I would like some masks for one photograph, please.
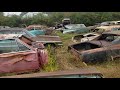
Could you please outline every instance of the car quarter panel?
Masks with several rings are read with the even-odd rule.
[[[0,73],[4,73],[17,72],[22,72],[34,70],[39,69],[39,65],[37,52],[35,51],[21,51],[23,52],[9,53],[0,54]]]

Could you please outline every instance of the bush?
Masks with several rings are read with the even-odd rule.
[[[48,52],[48,64],[46,64],[43,68],[43,70],[48,72],[53,71],[54,71],[58,70],[58,66],[56,62],[56,56],[54,52],[53,47],[52,48],[49,44],[47,48]]]

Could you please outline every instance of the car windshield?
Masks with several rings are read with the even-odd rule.
[[[21,51],[30,50],[30,49],[21,43],[14,39],[8,39],[4,40],[0,40],[0,54],[3,53],[16,52]]]

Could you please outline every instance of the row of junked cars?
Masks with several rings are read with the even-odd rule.
[[[61,46],[63,45],[61,40],[59,36],[52,35],[53,29],[40,26],[41,25],[31,25],[26,28],[4,28],[0,29],[0,74],[5,73],[21,73],[39,70],[46,64],[48,63],[48,52],[46,48],[49,44],[55,47]],[[64,34],[67,33],[88,33],[86,34],[80,34],[76,36],[73,37],[72,40],[78,43],[68,46],[68,51],[70,51],[74,55],[81,60],[86,63],[92,62],[102,62],[109,59],[109,60],[113,60],[117,58],[119,58],[120,51],[119,44],[120,43],[119,36],[120,36],[119,29],[119,25],[103,25],[91,28],[92,27],[87,27],[83,24],[68,24],[70,25],[66,25],[61,29],[56,29],[59,30]],[[4,79],[6,77],[11,78],[34,78],[39,77],[52,78],[56,77],[57,78],[85,78],[102,78],[103,76],[101,73],[94,68],[92,67],[88,67],[90,68],[82,68],[78,70],[62,71],[53,72],[41,73],[43,72],[29,74],[25,74],[10,76],[3,76]],[[110,29],[106,29],[102,28],[101,30],[101,27],[107,27]]]
[[[26,28],[1,28],[0,31],[0,74],[13,73],[19,74],[21,75],[3,76],[0,77],[1,78],[35,78],[37,77],[42,78],[40,77],[49,78],[102,78],[103,76],[101,73],[94,68],[92,67],[86,68],[82,68],[78,70],[63,71],[51,72],[46,72],[44,73],[40,72],[29,74],[20,74],[21,73],[29,72],[34,71],[38,71],[42,69],[44,65],[48,63],[48,52],[46,48],[49,44],[55,47],[61,46],[63,45],[61,40],[59,36],[57,36],[51,35],[51,31],[37,30],[35,27],[39,27],[37,26],[34,27],[34,29],[27,29],[30,27],[30,28],[33,26],[30,26]],[[46,35],[46,32],[50,32],[48,33]]]
[[[81,60],[86,63],[101,62],[108,60],[112,60],[116,59],[120,57],[119,54],[120,56],[120,47],[119,49],[120,43],[120,26],[118,22],[120,21],[111,21],[110,23],[110,20],[108,25],[108,21],[106,22],[100,23],[102,24],[94,28],[92,28],[90,29],[90,33],[84,34],[79,34],[73,37],[72,36],[72,41],[76,43],[77,44],[75,44],[68,46],[68,50],[74,54],[72,55],[74,55]]]

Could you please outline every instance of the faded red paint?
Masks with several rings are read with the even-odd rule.
[[[44,49],[34,48],[33,47],[28,45],[19,39],[16,39],[17,41],[24,45],[29,46],[30,50],[24,51],[15,52],[5,53],[0,54],[0,73],[10,73],[17,72],[15,73],[22,72],[27,72],[39,69],[40,68],[45,64],[48,62],[48,55],[47,50],[43,48]]]
[[[39,66],[37,52],[35,51],[29,51],[27,52],[20,52],[12,53],[0,54],[0,73],[4,73],[17,72],[21,72],[33,70],[39,69]]]

